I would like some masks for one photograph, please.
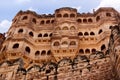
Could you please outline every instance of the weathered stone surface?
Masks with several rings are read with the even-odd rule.
[[[120,78],[119,51],[120,45],[119,47],[120,38],[119,40],[120,29],[118,23],[120,23],[120,14],[114,9],[110,7],[106,7],[100,8],[92,13],[81,13],[77,12],[77,9],[66,7],[62,7],[64,8],[57,9],[54,14],[50,14],[48,15],[42,14],[40,15],[32,11],[20,11],[14,18],[12,24],[10,28],[6,34],[6,38],[1,33],[0,38],[0,80],[119,80]]]

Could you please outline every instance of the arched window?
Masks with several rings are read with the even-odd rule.
[[[75,30],[75,28],[76,27],[72,26],[71,25],[70,30]]]
[[[50,24],[50,20],[48,20],[47,19],[46,24]]]
[[[98,33],[99,34],[103,32],[101,28]]]
[[[38,56],[40,53],[40,51],[36,51],[35,54],[35,56]]]
[[[52,37],[52,33],[51,34],[50,32],[49,37]]]
[[[58,19],[59,18],[63,16],[61,14],[57,14]]]
[[[87,23],[87,19],[83,19],[83,22],[86,23]]]
[[[54,23],[54,20],[52,20],[51,23]]]
[[[80,48],[79,53],[83,54],[85,52],[83,51],[85,50],[81,49]]]
[[[30,48],[27,46],[25,49],[26,52],[29,53],[30,53]]]
[[[17,43],[15,43],[12,48],[18,48],[19,46],[19,44]]]
[[[34,37],[33,32],[29,32],[29,35],[33,37],[33,35]]]
[[[75,14],[71,13],[73,14],[70,14],[70,17],[75,17]]]
[[[29,17],[25,16],[21,19],[24,20],[25,20]]]
[[[91,50],[87,49],[86,48],[85,53],[90,53],[90,51]]]
[[[61,30],[60,27],[58,27],[54,30]]]
[[[87,20],[89,21],[87,22],[93,22],[91,18]]]
[[[85,32],[84,35],[87,36],[89,35],[88,32]]]
[[[40,23],[40,24],[44,24],[45,22],[43,19]]]
[[[18,33],[22,33],[23,31],[23,29],[19,29],[18,32]]]
[[[63,45],[68,45],[68,42],[67,41],[63,41],[62,44]]]
[[[34,18],[33,17],[32,22],[36,24],[36,19]]]
[[[111,17],[111,14],[110,13],[106,13],[107,18],[108,17]]]
[[[101,51],[106,49],[106,47],[104,43],[101,47]]]
[[[66,26],[61,29],[63,30],[68,30],[68,27]]]
[[[90,35],[95,35],[95,33],[94,32],[90,32]]]
[[[81,19],[77,19],[77,22],[80,23],[83,21]]]
[[[66,13],[62,16],[64,17],[68,17],[68,14]]]
[[[80,32],[79,31],[78,36],[83,36],[83,34],[84,33]]]
[[[76,42],[75,41],[71,41],[70,44],[71,45],[76,45]]]
[[[41,32],[38,36],[38,37],[42,37],[42,36]]]
[[[92,53],[95,53],[96,51],[96,49],[92,49]]]
[[[44,37],[48,37],[48,34],[46,33],[45,32]]]
[[[46,51],[44,49],[41,53],[42,56],[46,55]]]
[[[96,21],[99,21],[100,20],[100,16],[97,16],[96,19]]]
[[[59,46],[60,44],[57,40],[55,43],[54,41],[54,46]]]
[[[50,49],[47,53],[47,55],[51,55],[51,52]]]

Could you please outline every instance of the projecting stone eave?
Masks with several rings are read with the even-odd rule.
[[[25,11],[20,10],[16,15],[15,17],[21,15],[26,14],[28,14],[26,15],[31,14],[36,17],[41,18],[46,18],[51,17],[49,18],[54,17],[54,14],[38,14],[34,11],[29,10]]]
[[[101,7],[99,8],[95,11],[94,12],[95,16],[96,15],[101,12],[106,12],[110,11],[111,13],[111,11],[119,13],[120,12],[116,11],[113,7]]]

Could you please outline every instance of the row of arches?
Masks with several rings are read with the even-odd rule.
[[[91,49],[84,49],[86,50],[82,49],[79,49],[79,53],[81,54],[88,53],[95,53],[96,51],[96,49],[92,48],[94,49],[89,50]]]
[[[70,41],[70,43],[66,42],[68,41],[63,41],[61,44],[62,45],[76,45],[76,41]],[[60,43],[59,41],[55,41],[53,44],[53,46],[60,46]]]
[[[93,32],[87,33],[89,32],[84,32],[84,35],[81,31],[80,33],[79,31],[78,36],[84,36],[82,35],[86,36],[91,35],[95,35],[95,33]]]
[[[39,33],[37,37],[51,37],[52,35],[52,33],[46,33],[42,34],[44,33]],[[34,34],[31,30],[29,33],[29,36],[34,37]],[[22,28],[18,30],[18,33],[23,33],[24,31]]]
[[[51,54],[51,51],[50,50],[46,51],[47,50],[40,50],[42,51],[37,50],[35,53],[35,56],[42,55],[40,56],[49,55]],[[16,44],[13,44],[12,48],[15,49],[19,48],[19,43],[14,43]],[[29,46],[26,46],[25,49],[26,52],[29,53],[31,52],[31,50]]]
[[[36,57],[42,55],[40,56],[51,55],[51,51],[50,50],[46,51],[47,50],[43,50],[40,52],[41,51],[36,51],[35,54]]]
[[[22,20],[27,20],[28,18],[28,16],[24,16],[23,15]],[[35,25],[36,23],[37,22],[35,18],[32,18],[32,21]]]
[[[89,32],[91,33],[86,32],[82,33],[84,32],[80,32],[79,31],[78,36],[84,36],[82,35],[86,36],[91,35],[95,35],[95,33],[93,32]],[[43,33],[39,33],[38,36],[39,37],[51,37],[52,35],[52,33],[48,34],[48,33],[41,34]],[[62,30],[66,30],[70,29],[66,26],[62,28]],[[23,29],[19,29],[18,32],[19,33],[23,33],[24,30]],[[32,31],[31,32],[30,30],[29,35],[33,37],[34,35]],[[75,30],[75,28],[76,27],[72,26],[71,25],[70,30]],[[98,33],[99,34],[101,34],[103,31],[101,28]],[[61,28],[59,27],[57,27],[56,30],[61,30]]]
[[[42,20],[38,23],[41,25],[42,24],[51,24],[55,22],[53,19],[51,20]],[[32,21],[35,25],[37,22],[36,18],[32,18],[31,21],[31,23]],[[21,20],[28,20],[28,16],[26,15],[24,16],[23,16]],[[15,19],[14,24],[16,21]]]
[[[58,18],[63,18],[61,17],[68,18],[74,18],[75,16],[75,14],[74,13],[68,14],[69,13],[65,13],[63,14],[56,14],[57,19]]]
[[[95,35],[95,33],[91,31],[92,32],[87,33],[89,32],[86,32],[82,33],[84,32],[80,32],[79,31],[78,36],[84,36],[82,35],[87,36],[91,35],[91,36]],[[103,31],[101,28],[98,32],[98,34],[101,34]]]
[[[79,53],[81,54],[88,53],[95,53],[96,51],[96,49],[92,48],[94,49],[89,50],[91,49],[84,49],[86,50],[82,49],[79,49]],[[105,44],[102,44],[101,47],[101,51],[106,50],[106,48]]]
[[[75,26],[69,26],[71,27],[65,26],[61,28],[61,27],[54,28],[56,29],[54,30],[76,30]]]
[[[47,24],[51,24],[55,22],[54,20],[41,20],[40,23],[40,25]]]
[[[90,18],[88,19],[77,19],[77,22],[80,23],[92,23],[94,21]]]
[[[19,47],[19,43],[14,43],[12,47],[14,49],[20,48]],[[26,46],[25,49],[26,52],[28,53],[32,52],[31,51],[30,47]]]
[[[61,13],[57,14],[56,15],[57,18],[63,18],[61,17],[66,18],[72,18],[76,17],[76,14],[75,13],[67,14],[69,13],[59,14]],[[79,23],[83,23],[81,22],[86,23],[90,23],[94,21],[90,18],[87,19],[77,19],[78,24]],[[40,20],[40,24],[48,24],[56,22],[53,20],[42,20],[41,22]],[[26,15],[24,16],[23,16],[21,20],[27,20],[28,18],[28,16]],[[112,16],[111,13],[107,12],[106,15],[107,17],[111,17]],[[36,24],[37,20],[34,18],[32,18],[32,22]],[[100,16],[97,16],[96,19],[96,21],[99,21],[100,20]],[[16,21],[17,20],[13,21],[16,22]]]

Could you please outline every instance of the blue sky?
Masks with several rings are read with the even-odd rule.
[[[39,14],[47,14],[52,13],[50,14],[54,13],[54,10],[62,7],[70,7],[77,8],[78,12],[82,13],[83,12],[92,12],[93,9],[95,9],[95,10],[99,8],[100,7],[105,7],[103,6],[107,7],[105,6],[109,7],[113,7],[119,11],[120,11],[120,0],[1,0],[0,3],[0,32],[2,33],[7,32],[7,31],[11,24],[11,22],[14,17],[17,13],[18,11],[23,10],[23,11],[28,10],[36,11]]]

